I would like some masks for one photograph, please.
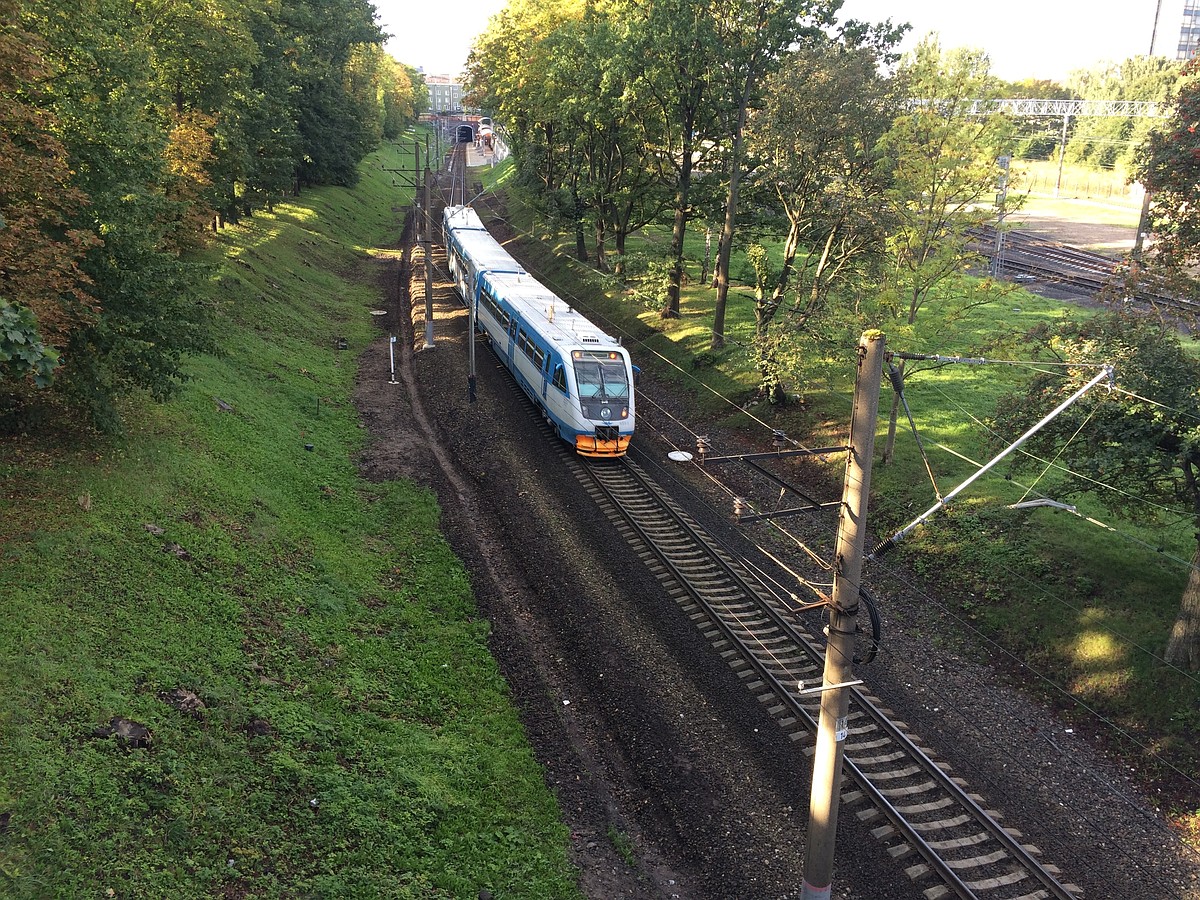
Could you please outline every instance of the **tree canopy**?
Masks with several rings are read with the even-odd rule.
[[[209,345],[207,312],[198,291],[206,272],[193,258],[209,229],[244,216],[307,184],[351,184],[366,153],[416,120],[421,93],[415,73],[384,54],[374,9],[367,0],[303,0],[285,5],[263,0],[0,0],[0,261],[6,318],[30,338],[22,348],[44,347],[35,366],[0,365],[0,416],[17,416],[34,401],[33,385],[49,383],[47,367],[61,362],[54,396],[87,412],[96,425],[119,428],[113,400],[134,389],[165,398],[185,376],[182,358]]]
[[[1151,253],[1143,262],[1149,265],[1152,275],[1164,281],[1165,293],[1200,296],[1194,270],[1200,258],[1200,166],[1200,64],[1193,59],[1185,69],[1174,98],[1170,115],[1149,137],[1139,149],[1134,177],[1141,182],[1150,194],[1150,223],[1154,238]],[[1141,278],[1146,272],[1138,270],[1133,276]]]

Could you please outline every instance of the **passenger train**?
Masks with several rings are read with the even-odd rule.
[[[571,444],[580,455],[591,457],[618,457],[625,454],[634,431],[634,370],[627,350],[526,272],[490,234],[471,206],[446,207],[443,218],[445,242],[451,275],[464,302],[474,309],[477,330],[485,335],[492,348],[563,440]]]

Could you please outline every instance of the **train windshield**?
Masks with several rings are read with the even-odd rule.
[[[586,400],[624,400],[629,397],[630,387],[624,361],[620,354],[608,352],[586,351],[574,351],[574,367],[580,398]]]

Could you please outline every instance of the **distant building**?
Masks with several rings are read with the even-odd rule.
[[[1177,59],[1182,60],[1190,59],[1197,55],[1197,51],[1200,47],[1200,0],[1185,0],[1179,42],[1177,50]]]
[[[434,112],[441,113],[454,113],[461,112],[463,91],[462,86],[447,75],[426,75],[425,80],[429,96],[429,109]]]

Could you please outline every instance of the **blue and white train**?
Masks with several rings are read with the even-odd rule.
[[[562,439],[572,444],[579,454],[591,457],[618,457],[625,454],[634,431],[635,418],[633,369],[627,350],[531,276],[494,239],[471,207],[458,206],[445,208],[443,223],[450,273],[463,300],[474,309],[477,328]]]

